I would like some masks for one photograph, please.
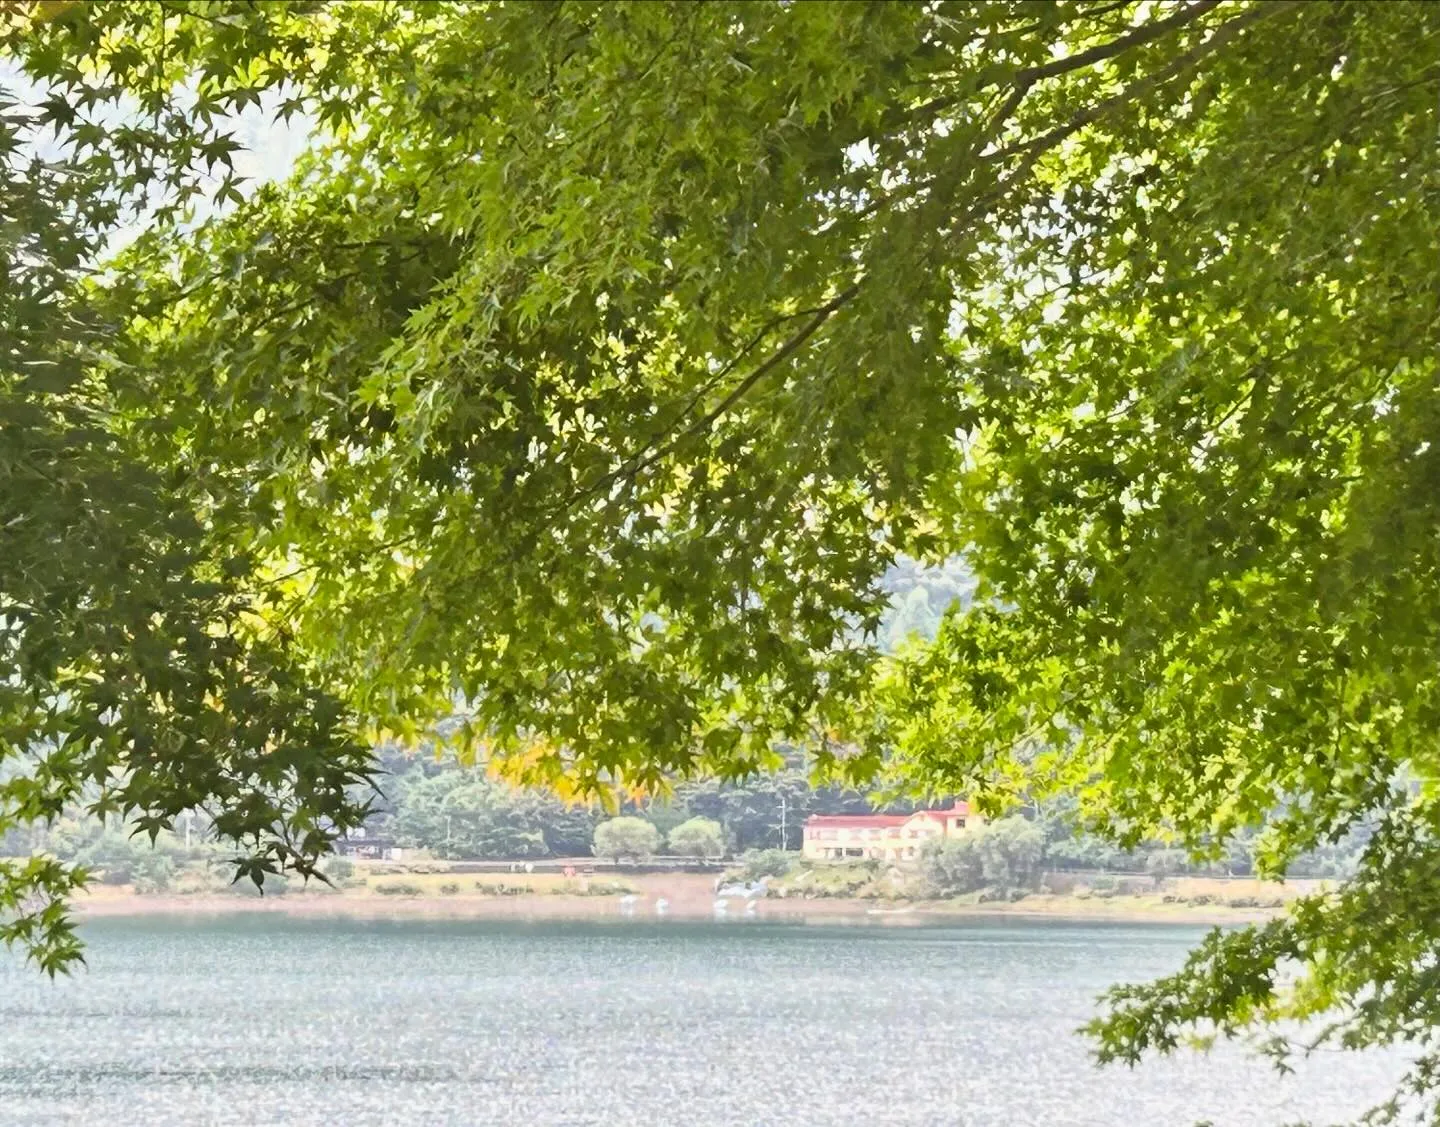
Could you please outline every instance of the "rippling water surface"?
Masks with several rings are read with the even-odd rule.
[[[209,920],[99,920],[87,926],[89,970],[53,986],[13,960],[0,960],[0,1126],[16,1125],[464,1125],[709,1127],[713,1125],[1088,1125],[1281,1124],[1307,1115],[1328,1122],[1354,1114],[1383,1092],[1398,1072],[1394,1060],[1335,1057],[1285,1079],[1237,1055],[1160,1061],[1134,1071],[1094,1069],[1074,1032],[1105,985],[1173,970],[1200,931],[1170,927],[979,924],[944,928],[804,927],[748,922],[725,925],[307,921],[244,916]]]

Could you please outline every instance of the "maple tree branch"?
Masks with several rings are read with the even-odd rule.
[[[1111,2],[1098,5],[1091,9],[1086,9],[1079,13],[1079,19],[1094,20],[1129,6],[1130,0],[1111,0]]]
[[[1078,53],[1021,71],[1016,76],[1016,83],[1033,83],[1064,74],[1114,57],[1134,47],[1140,46],[1191,23],[1210,10],[1218,6],[1219,0],[1198,0],[1178,10],[1169,17],[1139,26],[1130,32]]]
[[[773,320],[756,334],[723,369],[699,388],[670,428],[666,428],[594,484],[572,496],[567,508],[622,478],[632,479],[676,448],[684,440],[708,428],[745,396],[756,384],[802,346],[833,314],[855,297],[860,288],[857,282],[817,309],[805,325],[743,379],[716,406],[677,432],[671,429],[784,318]],[[1180,73],[1226,43],[1250,23],[1295,5],[1293,1],[1258,5],[1218,27],[1209,38],[1167,65],[1029,142],[999,150],[988,158],[993,160],[1016,155],[1025,156],[1019,168],[965,211],[970,214],[1021,179],[1044,152],[1106,113]],[[993,136],[1004,126],[1036,83],[1100,62],[1157,39],[1192,22],[1219,5],[1219,0],[1196,0],[1167,17],[1069,57],[1017,72],[1010,92],[992,117],[982,136]],[[863,210],[862,214],[873,213],[892,201],[888,197]],[[918,109],[919,113],[944,101],[938,99]]]
[[[1038,157],[1081,129],[1113,110],[1132,101],[1191,68],[1202,59],[1220,49],[1242,31],[1256,22],[1299,7],[1299,0],[1275,0],[1254,7],[1217,27],[1209,38],[1178,56],[1159,70],[1132,83],[1110,97],[1086,107],[1061,124],[1032,140],[1000,149],[988,157],[991,161],[1018,155],[1029,157],[1023,167],[1028,168]]]
[[[757,383],[803,344],[830,316],[854,297],[860,286],[856,283],[824,305],[774,317],[758,330],[741,348],[729,362],[701,385],[673,420],[622,461],[620,465],[590,485],[571,496],[564,507],[569,508],[623,478],[632,479],[671,451],[686,438],[705,429],[725,413]],[[677,432],[675,428],[691,413],[703,397],[711,391],[762,341],[782,323],[809,314],[810,320],[746,377],[715,407]]]
[[[723,415],[766,375],[796,351],[837,311],[852,300],[859,293],[860,283],[856,282],[816,310],[814,316],[765,361],[759,365],[726,396],[719,404],[656,450],[651,458],[637,468],[637,472],[691,435],[705,429]]]
[[[777,328],[788,321],[818,313],[820,309],[810,308],[776,316],[768,321],[747,340],[729,361],[700,386],[670,424],[658,431],[633,458],[664,438],[697,407],[701,400],[734,371],[744,359]]]
[[[1131,31],[1081,52],[1016,72],[1010,81],[1012,92],[1005,105],[992,119],[992,126],[1002,124],[1015,110],[1028,92],[1036,83],[1066,74],[1114,57],[1136,47],[1142,46],[1190,24],[1217,6],[1221,0],[1197,0],[1163,19],[1135,27]],[[957,99],[952,95],[945,95],[923,103],[905,113],[906,123],[953,104]],[[1077,18],[1086,18],[1111,10],[1120,5],[1111,5],[1096,13],[1080,13]]]

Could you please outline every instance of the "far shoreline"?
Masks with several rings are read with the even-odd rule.
[[[122,889],[105,889],[77,897],[74,904],[79,920],[114,918],[210,918],[239,915],[274,915],[298,919],[345,919],[367,921],[489,920],[571,922],[755,922],[825,925],[931,926],[980,920],[1017,922],[1151,924],[1194,927],[1231,926],[1258,923],[1274,917],[1280,909],[1166,904],[1156,898],[1122,897],[1103,899],[1037,894],[1016,902],[958,903],[951,901],[882,901],[840,898],[770,897],[749,902],[733,899],[720,911],[708,897],[702,905],[687,896],[657,911],[655,896],[579,896],[544,894],[505,896],[423,894],[397,897],[339,892],[293,892],[280,896],[138,894]]]

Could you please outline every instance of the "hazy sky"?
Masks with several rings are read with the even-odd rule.
[[[311,140],[312,122],[297,116],[286,122],[274,121],[274,111],[280,97],[273,94],[263,98],[259,105],[249,105],[239,114],[222,121],[221,128],[229,130],[243,149],[233,155],[235,172],[246,181],[241,190],[247,194],[259,184],[287,176]],[[43,99],[43,90],[23,73],[13,60],[0,59],[0,103],[11,103],[20,108],[36,108]],[[55,133],[47,128],[26,139],[17,153],[22,160],[34,155],[56,158],[63,150]],[[118,124],[139,114],[137,108],[121,106],[98,107],[93,113],[96,120]],[[109,242],[110,250],[120,249],[144,228],[143,223],[128,225],[117,230]],[[197,210],[197,220],[207,218],[216,212],[207,205],[201,205]]]

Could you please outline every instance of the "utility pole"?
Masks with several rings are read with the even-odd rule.
[[[783,789],[780,793],[781,821],[781,838],[780,846],[783,851],[788,848],[787,815],[787,798]]]

